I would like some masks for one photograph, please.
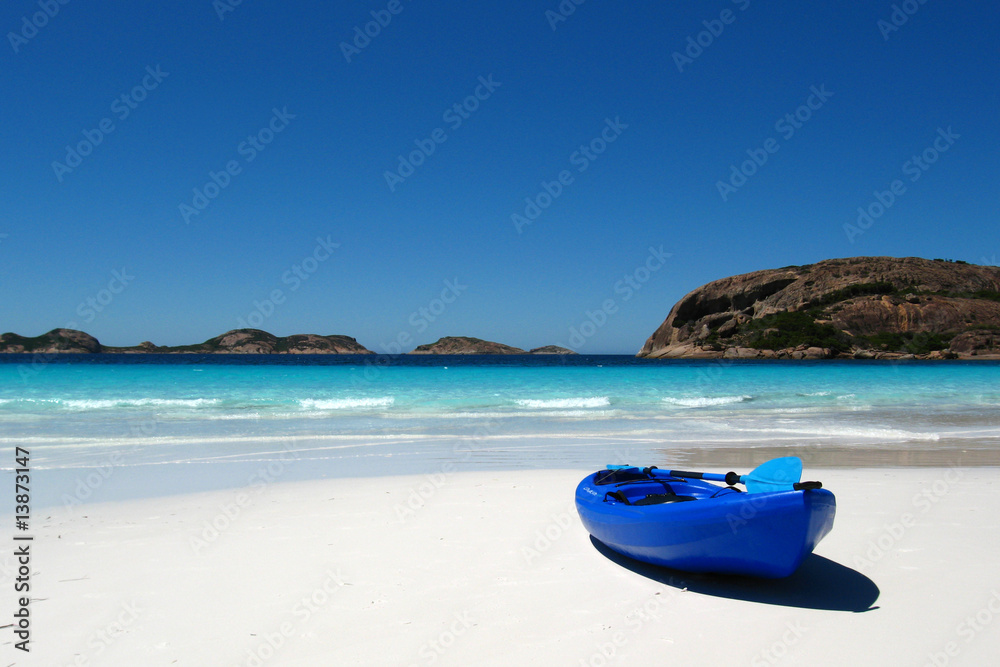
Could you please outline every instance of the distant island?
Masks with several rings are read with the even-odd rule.
[[[129,354],[146,353],[169,354],[183,353],[200,354],[374,354],[349,336],[303,334],[281,337],[256,329],[239,329],[230,331],[199,344],[179,346],[158,346],[148,341],[132,347],[118,347],[104,346],[94,337],[84,332],[68,329],[55,329],[43,335],[29,338],[10,333],[0,335],[0,353],[116,353]]]
[[[570,349],[554,345],[549,345],[541,347],[530,349],[527,354],[554,355],[574,355],[578,353]]]
[[[651,358],[821,359],[825,358],[889,359],[1000,358],[1000,267],[918,258],[858,257],[826,260],[814,264],[758,271],[713,281],[690,292],[673,306],[664,322],[648,339],[637,356]]]
[[[457,354],[464,355],[487,354],[495,355],[554,354],[577,354],[571,350],[553,345],[536,348],[529,351],[503,344],[472,337],[458,336],[449,336],[441,338],[434,343],[417,346],[410,354]]]
[[[103,345],[94,337],[82,331],[60,328],[35,337],[26,337],[11,333],[0,334],[0,353],[43,354],[57,353],[80,354],[110,353],[115,354],[358,354],[366,355],[375,354],[357,342],[355,338],[343,335],[326,335],[302,334],[280,337],[259,329],[239,329],[230,331],[199,344],[176,346],[159,346],[147,341],[132,347],[116,347]],[[432,344],[422,345],[409,354],[577,354],[571,350],[551,345],[528,351],[494,342],[468,337],[445,337]]]

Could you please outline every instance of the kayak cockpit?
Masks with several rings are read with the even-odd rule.
[[[601,471],[594,474],[593,484],[598,487],[608,487],[604,494],[604,502],[616,502],[633,506],[656,505],[720,497],[725,495],[742,492],[734,487],[722,487],[706,482],[656,474],[656,468],[626,468]]]

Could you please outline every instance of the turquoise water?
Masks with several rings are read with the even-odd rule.
[[[544,357],[490,358],[430,357],[272,358],[132,357],[126,360],[99,356],[32,364],[30,357],[4,359],[0,366],[0,443],[29,446],[37,469],[84,469],[107,465],[136,466],[293,460],[325,475],[433,471],[448,462],[474,469],[554,465],[591,467],[624,460],[661,461],[675,451],[701,448],[844,447],[891,450],[1000,449],[1000,363],[963,363],[647,361],[626,357]]]

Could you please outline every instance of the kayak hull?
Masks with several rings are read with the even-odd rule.
[[[576,492],[576,505],[583,524],[593,537],[615,551],[644,562],[688,572],[744,575],[779,579],[791,575],[832,527],[836,510],[835,496],[829,490],[819,489],[765,493],[746,493],[700,480],[683,480],[660,475],[654,469],[648,481],[637,480],[621,483],[600,482],[606,471],[599,471],[581,480]],[[669,491],[677,495],[677,500],[662,501],[663,497],[671,498]],[[649,499],[654,504],[640,504]]]

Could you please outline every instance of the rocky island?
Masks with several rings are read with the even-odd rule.
[[[446,336],[433,343],[418,346],[408,354],[474,355],[523,355],[527,354],[552,355],[565,355],[578,354],[572,350],[554,345],[548,345],[526,351],[516,347],[472,337],[460,336]]]
[[[0,353],[21,354],[51,354],[55,353],[82,354],[108,353],[113,354],[326,354],[374,354],[351,337],[343,335],[298,334],[287,336],[277,336],[265,331],[250,328],[232,330],[198,344],[175,346],[160,346],[148,341],[135,346],[119,347],[102,345],[93,335],[72,329],[58,328],[36,337],[27,337],[12,333],[0,334]],[[409,354],[576,354],[574,351],[554,345],[544,346],[527,351],[514,347],[470,337],[444,337],[434,343],[419,346]]]
[[[530,349],[527,354],[543,354],[560,355],[576,355],[578,353],[570,349],[554,345],[549,345],[541,347]]]
[[[98,353],[102,352],[102,346],[96,338],[84,332],[71,329],[57,328],[39,336],[27,337],[12,333],[5,333],[0,336],[0,353]]]
[[[758,271],[713,281],[690,292],[673,306],[665,321],[648,339],[637,356],[653,358],[969,358],[1000,357],[1000,267],[916,258],[860,257],[826,260],[814,264]]]
[[[83,332],[69,329],[55,329],[36,337],[24,337],[9,332],[0,336],[0,353],[148,353],[171,354],[185,353],[200,354],[373,354],[351,337],[340,335],[325,336],[310,334],[302,334],[280,337],[258,329],[239,329],[230,331],[199,344],[180,346],[158,346],[148,341],[132,347],[118,347],[104,346],[94,337]]]
[[[433,343],[418,346],[408,354],[444,354],[461,355],[484,354],[528,354],[525,350],[503,344],[471,337],[459,336],[446,336]]]

